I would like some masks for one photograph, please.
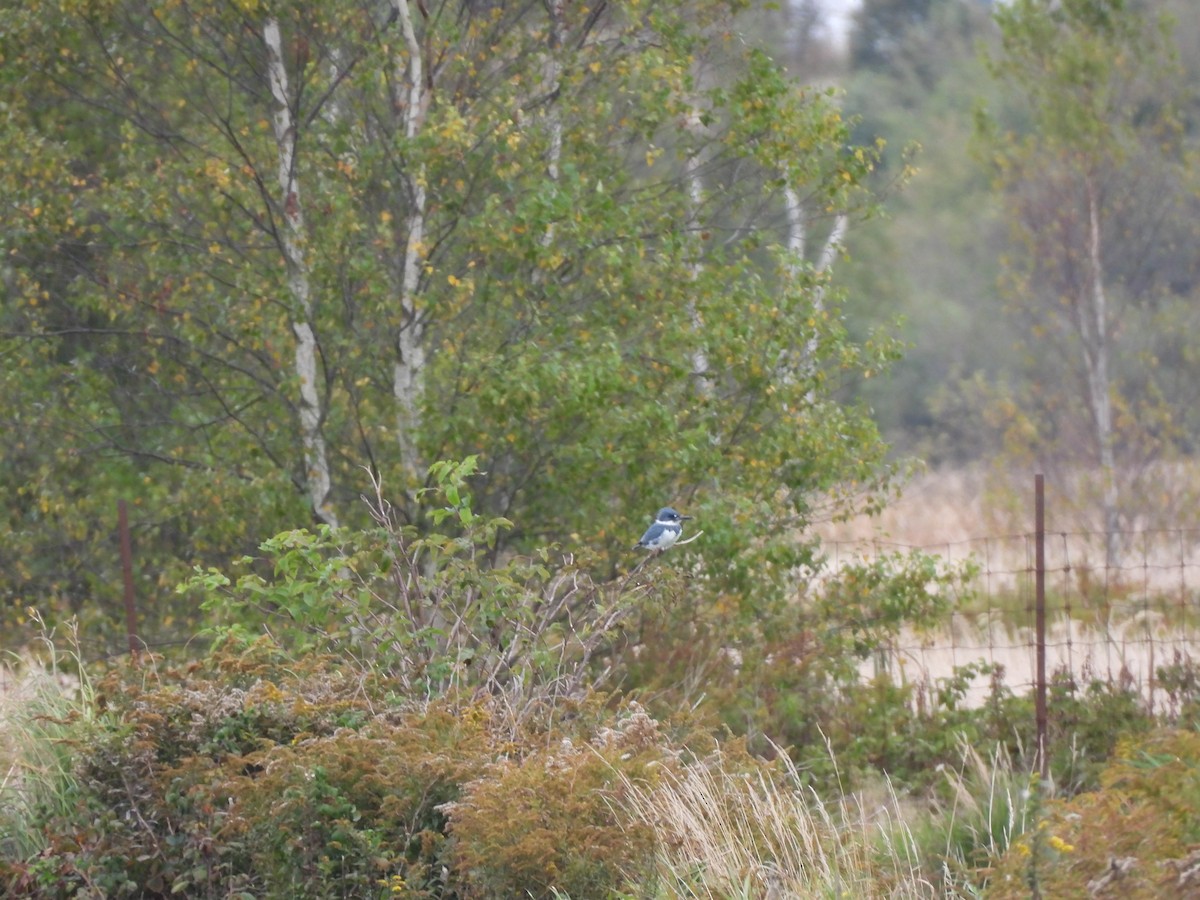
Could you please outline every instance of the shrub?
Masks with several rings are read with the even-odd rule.
[[[1200,807],[1200,735],[1189,731],[1162,729],[1122,740],[1114,758],[1100,774],[1101,789],[1082,793],[1068,800],[1049,801],[1045,814],[998,859],[987,896],[1001,898],[1029,897],[1032,890],[1048,897],[1103,896],[1146,898],[1195,897],[1200,888],[1195,848],[1200,839],[1196,809]]]
[[[315,751],[336,736],[352,734],[372,718],[371,705],[380,699],[386,685],[369,683],[359,675],[330,668],[328,659],[286,660],[264,642],[242,653],[216,652],[203,663],[181,670],[117,670],[95,684],[96,717],[79,719],[63,738],[70,743],[75,761],[56,806],[37,809],[38,826],[45,844],[37,857],[12,856],[2,869],[13,894],[71,896],[77,891],[114,895],[133,892],[187,892],[188,896],[218,896],[270,882],[269,858],[274,846],[264,841],[250,849],[236,839],[239,805],[254,796],[255,778],[267,771],[262,763],[280,748],[312,747],[314,760],[296,759],[295,764],[309,771],[320,762]],[[273,834],[283,832],[279,822],[266,826]],[[350,780],[357,776],[345,766],[339,773]]]
[[[686,754],[689,743],[710,738],[665,729],[636,706],[612,711],[596,696],[514,711],[499,699],[446,698],[418,703],[397,700],[397,682],[338,666],[328,657],[291,657],[263,640],[248,648],[220,648],[204,661],[186,668],[118,669],[96,683],[98,715],[64,731],[75,760],[53,806],[41,805],[30,814],[42,839],[36,855],[14,846],[0,858],[0,890],[5,896],[372,897],[509,897],[564,892],[598,897],[636,881],[652,851],[652,836],[620,814],[621,777],[652,778],[654,769]]]
[[[635,704],[612,724],[601,727],[586,743],[564,737],[520,758],[506,757],[495,761],[464,789],[461,799],[447,805],[456,871],[462,880],[464,897],[478,898],[517,896],[548,899],[561,893],[580,898],[609,896],[646,878],[655,847],[652,829],[623,815],[621,805],[631,782],[652,781],[682,750],[660,730],[660,725]]]
[[[753,752],[771,754],[774,742],[786,747],[811,782],[837,790],[831,758],[835,756],[842,775],[852,779],[859,772],[882,767],[902,782],[927,780],[930,767],[958,756],[955,736],[935,738],[933,727],[946,724],[933,710],[919,711],[914,685],[894,684],[885,674],[865,684],[860,671],[864,663],[887,652],[905,628],[928,628],[939,622],[955,597],[967,590],[971,570],[947,568],[931,555],[917,552],[852,563],[814,579],[800,599],[748,621],[740,620],[736,603],[723,602],[706,609],[665,607],[642,631],[647,637],[639,656],[626,659],[632,686],[661,689],[673,702],[702,703],[736,734],[745,734]]]
[[[581,691],[590,681],[590,662],[607,648],[627,616],[659,586],[643,583],[598,584],[568,558],[551,563],[554,547],[498,563],[492,556],[498,534],[512,525],[505,519],[484,519],[473,513],[466,482],[476,472],[474,456],[460,463],[437,463],[429,470],[434,486],[421,493],[425,512],[435,529],[424,533],[398,522],[379,485],[371,509],[378,528],[359,532],[327,528],[286,532],[260,544],[263,556],[242,558],[236,580],[217,570],[199,571],[178,589],[198,593],[209,612],[220,622],[217,634],[247,644],[266,631],[292,654],[330,653],[363,671],[388,675],[407,697],[523,692],[531,699]]]
[[[232,879],[276,897],[379,896],[382,888],[403,886],[406,897],[439,896],[445,859],[446,819],[439,806],[453,799],[490,756],[485,718],[477,711],[434,708],[391,722],[376,718],[360,729],[338,728],[332,734],[301,736],[288,745],[277,745],[218,765],[198,756],[162,775],[180,815],[206,818],[221,849],[218,856]],[[176,881],[175,890],[208,886],[206,880],[194,885]]]
[[[1047,738],[1050,750],[1050,768],[1057,789],[1067,794],[1093,789],[1099,784],[1100,775],[1123,739],[1148,731],[1154,725],[1154,720],[1135,684],[1127,677],[1115,680],[1093,678],[1084,673],[1081,684],[1069,673],[1061,670],[1054,673],[1049,686],[1047,702],[1052,713],[1049,718]]]

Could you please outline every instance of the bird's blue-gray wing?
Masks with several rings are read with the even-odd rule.
[[[649,527],[638,542],[638,546],[649,546],[656,542],[661,536],[665,529],[662,525],[655,523]]]

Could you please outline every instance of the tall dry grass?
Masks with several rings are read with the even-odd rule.
[[[900,800],[889,787],[883,802],[871,808],[853,797],[829,802],[802,785],[802,777],[782,752],[782,778],[760,770],[752,775],[726,765],[720,753],[667,773],[653,786],[626,781],[627,810],[635,820],[653,828],[658,838],[656,898],[679,898],[779,900],[796,897],[868,897],[923,898],[939,896],[941,892],[923,875],[920,853],[903,814]]]
[[[26,860],[43,848],[44,840],[36,822],[48,813],[69,811],[74,784],[69,736],[79,721],[94,709],[91,688],[79,663],[77,634],[71,629],[67,642],[75,651],[64,651],[55,645],[54,634],[35,618],[43,634],[29,652],[0,660],[0,857]]]
[[[964,740],[960,766],[942,771],[944,782],[934,801],[919,802],[899,797],[886,779],[875,792],[824,798],[802,785],[799,772],[781,752],[782,771],[773,776],[762,770],[750,775],[717,753],[671,772],[652,785],[623,780],[626,809],[636,821],[653,827],[658,839],[656,883],[645,896],[673,900],[777,900],[784,898],[972,898],[984,895],[992,865],[1023,835],[1037,828],[1043,794],[1035,774],[1018,770],[1002,748],[986,757]]]
[[[961,763],[956,769],[945,768],[942,798],[924,813],[910,818],[909,829],[915,843],[920,847],[926,876],[940,885],[941,895],[948,897],[978,897],[984,892],[992,866],[1020,836],[1036,828],[1040,815],[1043,793],[1049,786],[1039,784],[1037,774],[1017,769],[1005,748],[995,747],[986,758],[971,744],[960,737]]]

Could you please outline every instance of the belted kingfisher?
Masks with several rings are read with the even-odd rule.
[[[636,545],[634,549],[645,549],[653,551],[662,551],[673,545],[681,535],[683,521],[691,519],[691,516],[681,516],[674,508],[666,507],[659,510],[652,525],[648,528]]]

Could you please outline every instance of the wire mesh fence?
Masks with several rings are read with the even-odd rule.
[[[920,545],[875,539],[825,540],[824,548],[831,565],[828,577],[836,579],[843,566],[916,550],[937,558],[945,567],[969,567],[972,574],[961,593],[953,597],[947,616],[935,627],[924,630],[906,626],[888,646],[861,667],[864,678],[887,674],[896,682],[916,685],[932,694],[961,667],[981,663],[997,671],[996,679],[976,679],[969,685],[963,702],[977,706],[985,702],[998,680],[1011,692],[1045,695],[1048,678],[1069,679],[1082,686],[1099,681],[1138,692],[1151,712],[1171,714],[1175,696],[1161,673],[1191,671],[1192,661],[1200,661],[1200,528],[1130,530],[1117,533],[1039,530]],[[130,635],[102,642],[77,639],[80,662],[91,663],[143,650],[162,652],[185,645],[183,652],[203,652],[209,637],[137,634],[130,564],[124,563],[126,618]],[[16,685],[11,668],[0,664],[0,694]],[[122,517],[119,529],[126,544],[128,526]]]
[[[1076,531],[1044,533],[1044,635],[1038,637],[1037,532],[991,536],[950,543],[919,546],[872,540],[835,542],[826,547],[835,570],[846,562],[917,550],[937,557],[949,566],[970,566],[974,571],[963,594],[954,598],[946,621],[923,633],[907,627],[882,656],[863,668],[865,676],[887,671],[894,679],[933,687],[961,666],[978,662],[1002,667],[1004,684],[1016,693],[1039,689],[1037,661],[1040,646],[1050,678],[1067,676],[1082,684],[1096,680],[1127,686],[1139,692],[1152,711],[1169,712],[1170,697],[1160,685],[1161,669],[1200,659],[1200,529],[1158,529],[1109,533]],[[991,687],[977,681],[968,692],[967,702],[982,703]]]

